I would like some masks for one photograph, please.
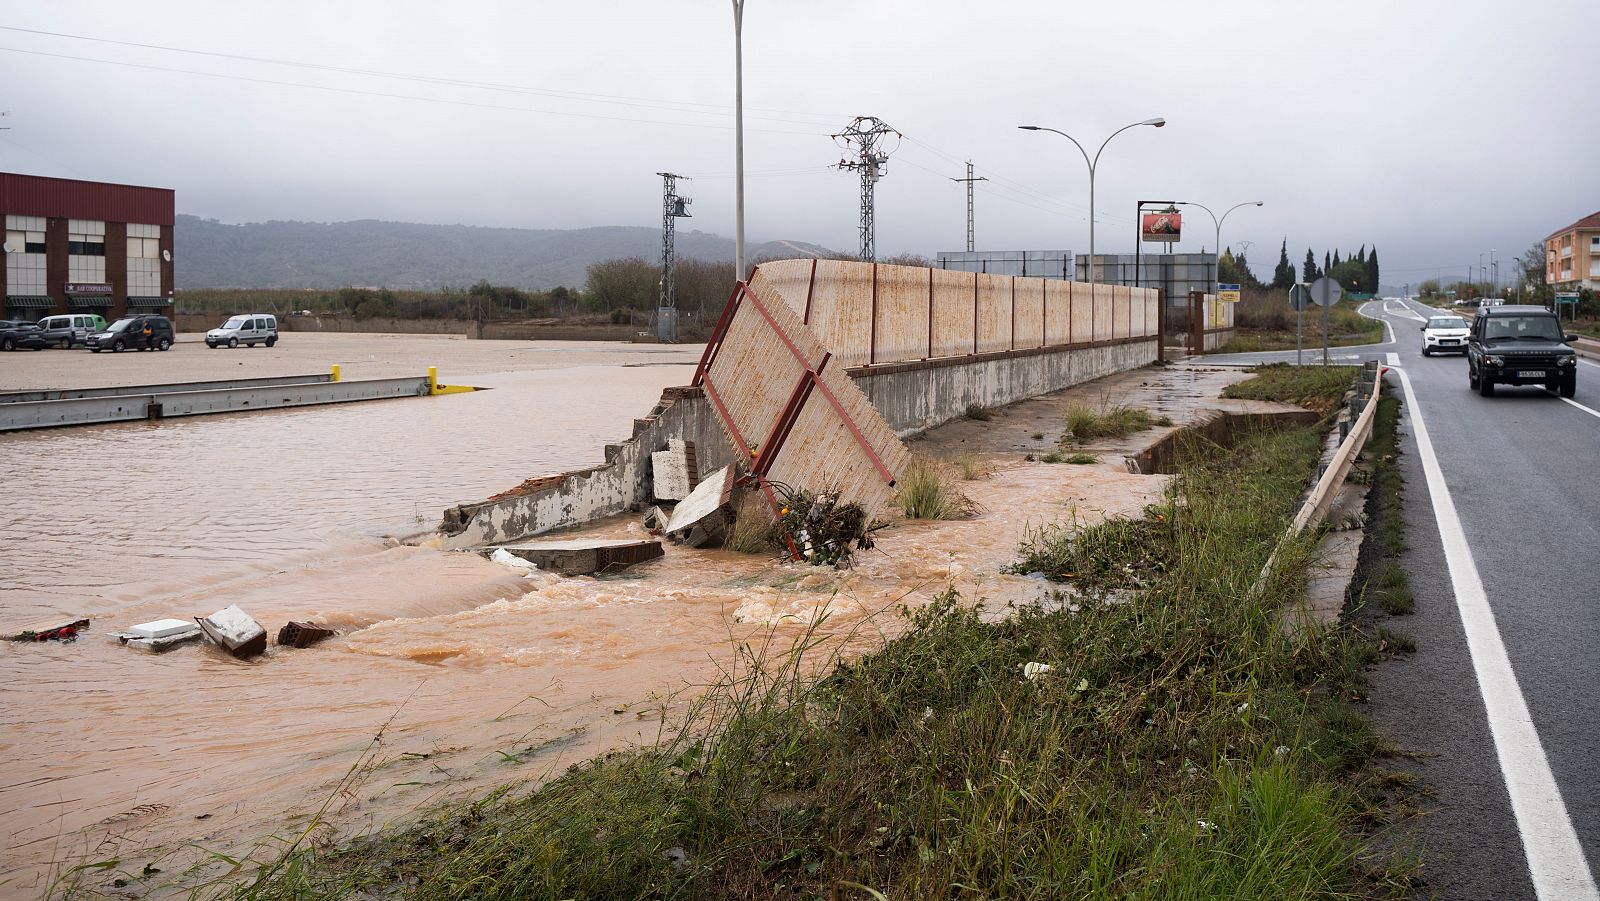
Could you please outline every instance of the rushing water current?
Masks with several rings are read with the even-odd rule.
[[[337,781],[391,716],[386,740],[417,759],[451,747],[504,746],[548,737],[528,710],[493,719],[521,699],[549,689],[560,660],[587,661],[563,697],[585,690],[624,635],[617,616],[602,613],[550,629],[518,606],[528,586],[520,574],[473,555],[394,545],[384,537],[430,530],[450,503],[482,499],[527,477],[596,463],[603,443],[621,439],[668,385],[687,382],[690,366],[624,364],[485,374],[471,380],[494,390],[461,395],[22,433],[0,437],[0,463],[10,494],[0,525],[6,579],[0,586],[0,619],[10,628],[68,614],[92,618],[92,628],[74,643],[0,644],[0,880],[39,867],[105,851],[106,835],[139,840],[235,843],[229,828],[271,830],[278,816]],[[322,621],[349,633],[309,651],[278,649],[248,664],[195,644],[156,657],[114,645],[106,633],[152,619],[203,615],[236,603],[273,631],[289,619]],[[540,605],[625,606],[636,599],[555,587]],[[442,771],[484,764],[452,759],[410,782],[449,778]],[[427,799],[414,785],[406,806]]]
[[[605,364],[532,346],[491,351],[533,367],[470,376],[492,392],[0,435],[0,466],[10,492],[0,524],[6,579],[0,586],[0,625],[17,626],[62,615],[91,617],[93,627],[74,643],[0,643],[0,896],[35,896],[72,864],[120,861],[87,877],[102,887],[127,872],[150,894],[174,894],[137,876],[147,863],[172,876],[212,852],[268,858],[321,811],[343,837],[403,819],[439,801],[516,779],[542,779],[611,746],[653,739],[732,658],[733,642],[771,637],[779,650],[810,622],[835,650],[861,651],[897,629],[894,611],[951,587],[994,606],[1038,597],[1042,583],[1005,572],[1026,529],[1053,520],[1137,509],[1158,493],[1162,477],[1130,474],[1120,465],[1058,467],[1021,462],[1059,422],[1057,407],[1029,401],[994,423],[960,422],[938,429],[918,450],[938,456],[1001,450],[993,476],[966,484],[982,515],[959,521],[897,522],[846,572],[775,563],[770,557],[668,546],[664,558],[607,578],[528,575],[477,556],[385,540],[429,531],[449,504],[481,499],[530,477],[593,464],[670,385],[688,382],[692,352],[618,351]],[[236,603],[273,632],[291,618],[334,625],[342,634],[304,651],[277,647],[247,663],[200,644],[149,656],[108,642],[107,633],[149,620],[207,614]],[[643,537],[636,516],[595,523],[581,534]],[[461,342],[455,353],[473,353],[490,342]],[[216,369],[235,358],[196,357]]]

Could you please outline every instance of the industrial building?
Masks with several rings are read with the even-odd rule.
[[[129,312],[173,314],[173,229],[175,217],[174,190],[7,173],[0,173],[0,213],[5,214],[5,266],[0,284],[6,319],[33,320],[51,314],[79,312],[100,314],[110,320]]]

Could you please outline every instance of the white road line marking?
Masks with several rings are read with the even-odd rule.
[[[1570,819],[1510,661],[1425,424],[1423,414],[1406,372],[1395,368],[1404,388],[1406,406],[1427,482],[1460,615],[1500,765],[1522,840],[1533,886],[1541,900],[1600,899],[1600,895]]]
[[[1389,352],[1387,355],[1387,364],[1390,366],[1399,366],[1399,357],[1397,353]]]
[[[1562,397],[1558,397],[1558,399],[1587,413],[1600,419],[1600,412],[1570,399]]]
[[[1580,358],[1579,361],[1580,363],[1596,368],[1600,368],[1600,363],[1595,363],[1585,359]]]

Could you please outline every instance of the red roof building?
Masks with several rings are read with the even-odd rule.
[[[7,319],[31,320],[54,314],[95,313],[112,320],[130,311],[172,314],[174,190],[0,172],[0,211],[5,217],[5,265],[0,287]]]
[[[1545,281],[1558,290],[1571,291],[1581,287],[1600,291],[1600,210],[1550,235],[1545,241],[1546,267]]]

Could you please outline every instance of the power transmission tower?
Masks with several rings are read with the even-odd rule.
[[[832,136],[840,146],[854,153],[854,158],[844,157],[835,168],[858,171],[861,179],[860,198],[860,260],[875,261],[874,188],[876,182],[886,174],[887,158],[897,147],[901,135],[889,125],[874,117],[857,117],[840,133]],[[884,151],[883,146],[891,134],[897,143],[894,148]]]
[[[971,252],[975,251],[974,208],[974,182],[988,180],[984,177],[974,177],[973,164],[969,159],[966,163],[966,178],[952,178],[951,181],[964,182],[966,186],[966,251]]]
[[[691,216],[685,207],[693,201],[679,195],[676,188],[677,179],[684,177],[668,172],[657,172],[664,180],[662,215],[662,270],[657,324],[660,341],[673,344],[677,339],[677,312],[675,299],[675,219]]]

